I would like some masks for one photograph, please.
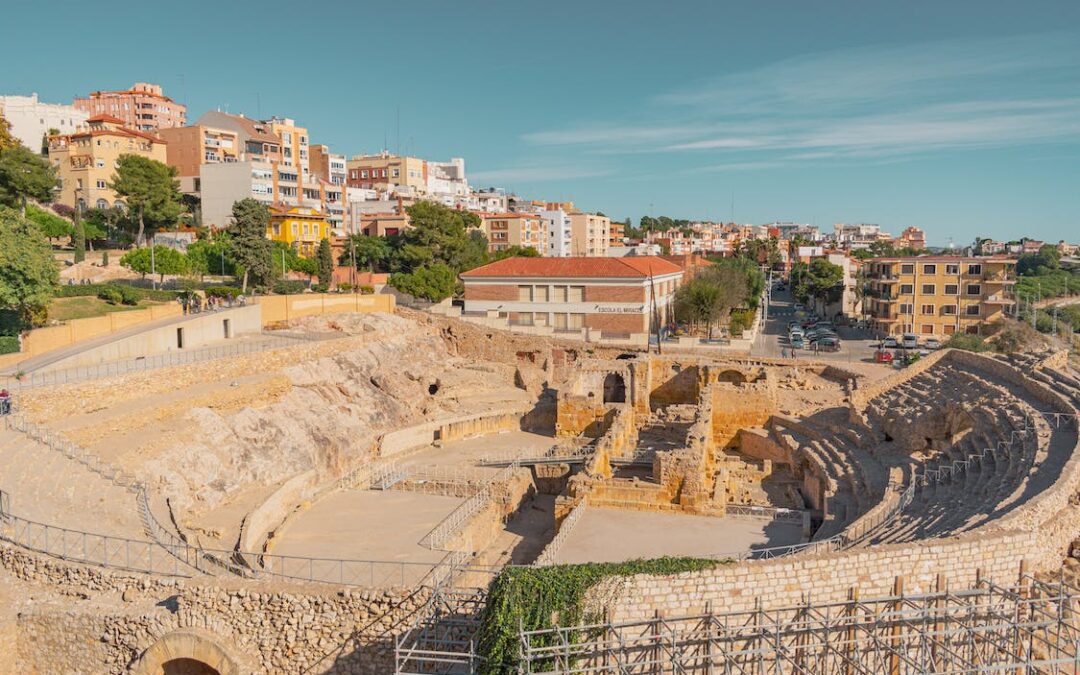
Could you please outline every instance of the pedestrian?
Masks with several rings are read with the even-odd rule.
[[[6,388],[4,389],[0,389],[0,415],[6,415],[10,414],[11,408],[11,399],[10,394]]]

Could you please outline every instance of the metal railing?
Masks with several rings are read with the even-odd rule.
[[[579,501],[561,523],[555,536],[544,548],[540,554],[532,564],[534,566],[549,566],[554,564],[561,549],[568,539],[574,528],[583,516],[588,507],[588,497],[586,496]]]
[[[43,372],[34,372],[9,379],[8,387],[17,390],[23,390],[46,386],[55,386],[69,383],[154,370],[173,366],[190,364],[253,353],[257,353],[298,344],[296,339],[273,336],[267,336],[257,341],[242,341],[199,349],[173,351],[161,354],[124,360]]]
[[[420,544],[428,549],[442,549],[452,537],[461,531],[475,515],[492,502],[495,486],[508,480],[513,473],[519,468],[519,464],[514,462],[497,473],[475,494],[456,508],[443,520],[421,539]]]

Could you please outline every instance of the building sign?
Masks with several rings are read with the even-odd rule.
[[[644,313],[645,309],[644,305],[632,307],[602,306],[596,305],[596,313],[638,314]]]

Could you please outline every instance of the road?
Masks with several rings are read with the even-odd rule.
[[[756,356],[775,357],[790,356],[791,353],[787,338],[789,322],[795,320],[794,300],[790,291],[773,291],[767,321],[755,342],[751,353]],[[872,363],[877,344],[875,336],[869,331],[845,327],[839,327],[837,331],[841,339],[841,348],[839,352],[815,352],[803,349],[795,351],[796,358],[805,358],[826,361],[857,362]]]

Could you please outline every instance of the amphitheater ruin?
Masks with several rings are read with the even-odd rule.
[[[264,350],[123,374],[88,370],[65,384],[20,387],[0,434],[0,672],[201,675],[253,673],[764,673],[1079,672],[1080,538],[1080,381],[1063,354],[1009,358],[944,349],[899,371],[885,366],[641,351],[505,333],[401,308],[394,314],[340,314],[297,319]],[[492,579],[507,569],[626,561],[666,556],[713,561],[687,573],[612,575],[589,590],[585,626],[546,616],[544,628],[517,630],[513,662],[490,663],[477,640]]]

